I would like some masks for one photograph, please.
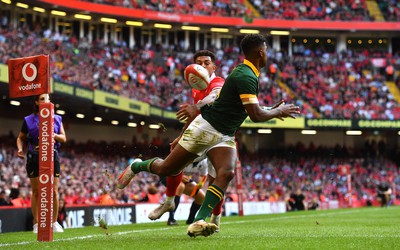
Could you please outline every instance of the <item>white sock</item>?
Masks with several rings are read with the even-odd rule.
[[[174,201],[174,196],[171,197],[167,196],[166,197],[164,203],[167,204],[172,204]]]

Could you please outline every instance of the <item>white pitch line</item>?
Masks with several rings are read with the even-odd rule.
[[[60,239],[53,240],[53,242],[73,241],[76,240],[89,239],[99,237],[104,237],[105,234],[103,233],[99,234],[96,234],[84,236],[75,237]],[[134,230],[124,231],[120,232],[112,233],[112,235],[123,235],[133,233],[141,233],[149,231],[161,231],[173,229],[174,228],[168,227],[170,228],[160,228],[152,229]],[[25,245],[34,243],[39,241],[34,240],[36,241],[29,241],[12,243],[8,243],[0,244],[0,247],[4,247],[21,245]]]
[[[223,224],[239,224],[246,223],[250,221],[254,222],[255,221],[266,221],[277,220],[288,219],[299,218],[324,216],[328,216],[342,214],[347,214],[363,212],[362,210],[350,210],[346,211],[342,211],[325,213],[311,214],[288,216],[277,217],[273,218],[269,218],[253,220],[244,220],[228,222],[224,222]],[[138,233],[150,231],[161,231],[174,229],[170,227],[164,228],[147,229],[139,230],[132,230],[113,233],[112,235],[123,235],[133,233]],[[74,237],[62,239],[58,239],[53,241],[54,242],[70,241],[100,237],[104,237],[104,233],[100,234],[96,234],[84,236]],[[8,247],[12,246],[25,245],[33,243],[38,241],[26,241],[24,242],[8,243],[0,244],[0,247]],[[375,208],[374,210],[382,209],[380,208]]]

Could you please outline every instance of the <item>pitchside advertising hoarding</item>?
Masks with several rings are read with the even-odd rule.
[[[39,179],[38,210],[38,241],[53,241],[53,194],[54,172],[54,105],[49,102],[47,103],[40,103],[39,108]],[[8,61],[9,87],[9,98],[18,98],[43,94],[50,93],[50,80],[49,59],[49,55],[38,55],[38,56],[10,59]]]
[[[63,227],[80,228],[88,226],[100,227],[106,229],[108,228],[112,230],[112,226],[133,224],[140,223],[146,223],[167,222],[170,213],[163,214],[161,218],[155,221],[150,220],[148,216],[150,212],[159,206],[159,204],[151,203],[139,203],[135,204],[98,205],[73,205],[67,207],[67,215],[66,219],[68,223],[64,220]],[[31,210],[27,208],[0,207],[0,233],[24,231],[30,231],[32,227],[32,217]],[[243,211],[244,215],[280,213],[286,212],[286,207],[283,201],[277,202],[243,202]],[[175,214],[175,220],[186,220],[189,215],[191,203],[185,202],[179,205]],[[226,202],[224,205],[224,213],[226,216],[237,215],[239,212],[238,202]],[[100,226],[100,219],[105,223],[106,228]]]

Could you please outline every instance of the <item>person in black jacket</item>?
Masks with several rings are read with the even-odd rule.
[[[297,189],[296,192],[292,193],[290,196],[288,203],[288,210],[291,211],[299,211],[306,210],[307,208],[305,201],[305,197],[301,190],[302,189]]]
[[[0,193],[0,206],[11,206],[13,205],[9,200],[6,195],[5,191],[3,189]]]
[[[392,190],[387,182],[380,182],[377,186],[377,196],[381,204],[381,207],[386,207],[389,205],[390,197],[391,193],[392,195]]]

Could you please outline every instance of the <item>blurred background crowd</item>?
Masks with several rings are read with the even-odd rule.
[[[394,183],[391,187],[394,191],[391,200],[400,199],[400,172],[398,167],[399,161],[392,157],[400,152],[386,151],[383,142],[366,142],[364,148],[356,149],[346,148],[341,146],[331,147],[325,147],[311,144],[306,146],[300,142],[282,148],[278,147],[272,150],[262,150],[257,153],[246,152],[245,148],[241,148],[240,153],[243,175],[244,201],[289,201],[292,194],[300,189],[304,197],[304,201],[311,204],[315,202],[327,202],[331,200],[338,200],[341,206],[347,206],[350,194],[354,206],[378,205],[377,187],[381,182]],[[162,202],[165,188],[159,181],[158,176],[140,172],[140,178],[135,178],[132,184],[123,190],[116,189],[115,180],[118,175],[134,157],[140,155],[146,157],[167,155],[170,146],[166,141],[154,146],[151,141],[136,142],[128,145],[121,142],[110,143],[90,141],[86,143],[77,143],[71,141],[61,150],[61,164],[60,195],[67,205],[80,204],[116,204],[147,201],[146,196],[150,194],[158,194],[158,201]],[[22,206],[30,206],[29,182],[24,170],[25,166],[24,161],[16,157],[15,136],[10,134],[1,137],[0,150],[0,190],[5,192],[6,199],[13,203],[13,199],[19,199],[17,205]],[[226,194],[226,198],[230,201],[237,201],[236,184],[232,182]],[[348,176],[341,173],[340,168],[343,164],[351,166],[351,190],[348,189]],[[182,196],[182,201],[189,201],[190,197]],[[196,180],[198,176],[191,176]]]
[[[48,29],[42,29],[40,25],[10,29],[7,25],[0,29],[0,63],[6,63],[8,59],[44,53],[50,55],[51,74],[56,81],[62,82],[91,89],[98,89],[145,102],[152,105],[176,111],[180,103],[191,102],[191,91],[183,81],[183,71],[186,65],[192,63],[193,48],[184,48],[178,44],[172,45],[155,44],[142,47],[128,48],[125,42],[104,44],[101,40],[96,40],[89,44],[85,39],[79,40],[75,37],[53,32]],[[303,115],[309,118],[340,118],[379,119],[394,120],[400,118],[400,106],[388,89],[385,81],[394,81],[400,88],[400,76],[396,76],[393,68],[390,74],[386,72],[386,68],[375,68],[371,63],[372,58],[386,58],[388,67],[400,69],[400,55],[381,51],[361,50],[355,51],[349,50],[338,53],[325,51],[323,47],[312,50],[300,44],[294,46],[293,56],[288,56],[286,52],[269,49],[268,54],[269,61],[265,71],[263,70],[260,77],[260,94],[259,99],[261,105],[270,105],[280,99],[295,103],[300,106]],[[226,78],[228,74],[243,58],[239,52],[239,47],[232,45],[222,49],[210,48],[217,56],[217,75]],[[283,83],[289,88],[281,88],[279,83]]]
[[[185,48],[184,44],[147,44],[130,49],[124,39],[114,43],[104,43],[102,39],[89,42],[86,38],[78,39],[75,35],[56,32],[39,23],[14,27],[10,25],[7,15],[2,15],[0,31],[0,63],[6,64],[8,59],[45,53],[50,55],[51,76],[57,81],[90,89],[97,89],[145,102],[155,106],[174,111],[183,103],[191,102],[191,91],[182,78],[184,67],[192,62],[193,47]],[[268,66],[261,72],[259,101],[261,105],[270,105],[280,99],[299,105],[303,116],[310,118],[368,119],[400,120],[400,105],[388,89],[385,81],[392,81],[400,88],[400,77],[394,73],[400,68],[400,54],[385,51],[364,49],[333,52],[323,47],[309,48],[300,43],[293,45],[293,54],[289,56],[288,51],[268,49]],[[394,158],[399,152],[386,150],[384,142],[366,141],[365,147],[356,149],[341,146],[331,147],[301,143],[253,153],[247,152],[243,146],[240,152],[243,171],[245,201],[290,201],[293,194],[300,190],[310,207],[316,202],[335,200],[347,205],[349,198],[357,205],[376,205],[377,187],[382,182],[393,183],[393,199],[400,199],[400,187],[399,160]],[[148,194],[158,194],[161,202],[165,189],[156,176],[141,172],[141,178],[135,178],[134,183],[122,191],[115,188],[114,181],[118,173],[136,156],[165,156],[169,150],[169,141],[156,138],[149,141],[137,141],[133,139],[130,145],[120,142],[100,142],[95,140],[77,144],[72,139],[61,149],[61,174],[60,195],[67,205],[86,204],[115,204],[145,201]],[[367,10],[365,0],[337,1],[307,0],[303,1],[251,0],[251,4],[263,18],[290,20],[313,20],[374,21],[374,17]],[[120,6],[131,8],[182,14],[243,17],[250,22],[254,15],[242,0],[197,1],[193,0],[140,1],[132,0],[93,0],[88,2]],[[16,156],[15,135],[2,131],[0,139],[0,205],[30,206],[29,182],[24,170],[25,162]],[[232,45],[221,48],[209,47],[217,56],[217,75],[225,78],[234,67],[243,61],[238,45]],[[400,2],[392,0],[377,0],[386,21],[400,21]],[[340,173],[339,168],[343,165],[351,165],[352,190],[348,190],[348,176]],[[372,58],[386,58],[388,67],[376,68],[370,63]],[[237,199],[235,186],[233,182],[225,197],[233,202]]]
[[[366,21],[373,21],[374,17],[368,12],[365,0],[349,0],[351,1],[337,0],[324,1],[318,0],[308,0],[302,1],[290,0],[286,1],[270,0],[265,1],[257,0],[250,0],[252,7],[256,9],[261,18],[271,19],[304,20],[323,20],[327,21],[331,20]],[[233,17],[243,17],[251,13],[248,8],[244,0],[236,0],[232,1],[224,0],[213,1],[179,0],[151,1],[123,0],[83,0],[81,1],[103,4],[146,10],[166,12],[181,14],[220,16]],[[377,0],[378,5],[385,17],[385,21],[400,21],[400,7],[398,2],[394,0]]]

